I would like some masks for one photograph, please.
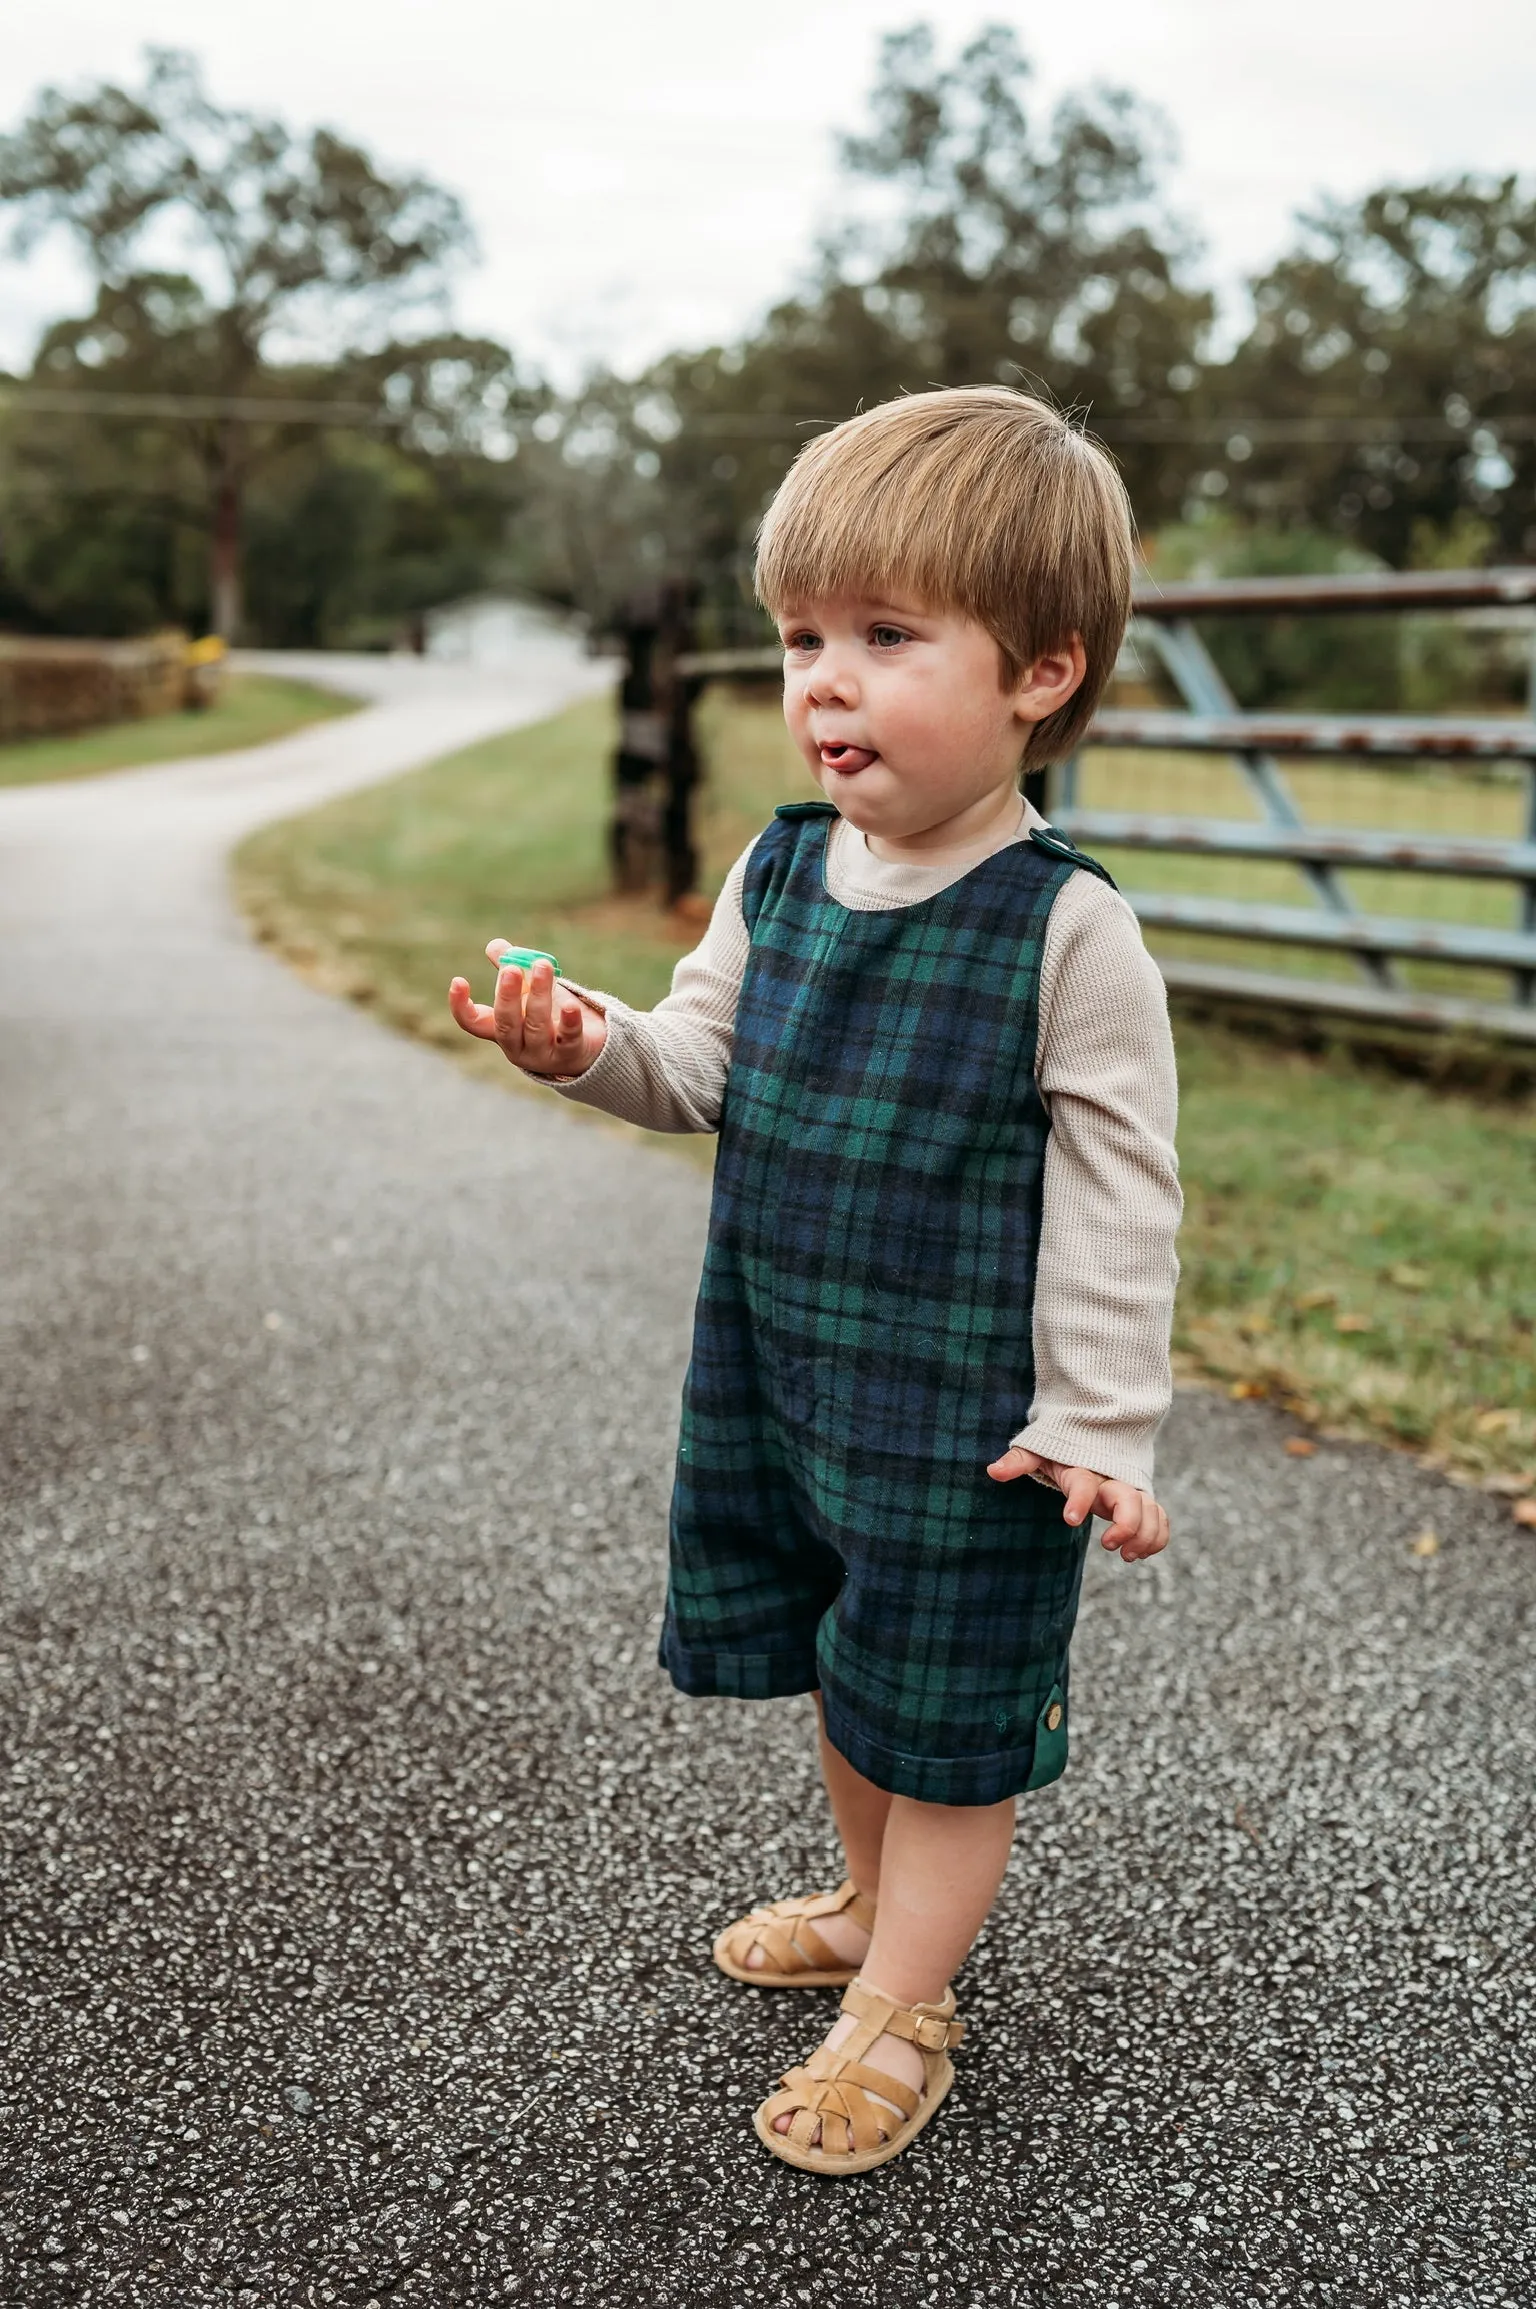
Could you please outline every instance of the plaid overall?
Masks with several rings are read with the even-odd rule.
[[[983,1805],[1057,1778],[1066,1765],[1068,1656],[1088,1538],[1064,1525],[1061,1497],[1027,1478],[998,1485],[984,1471],[1026,1422],[1033,1389],[1032,1314],[1048,1118],[1034,1079],[1039,974],[1047,915],[1064,880],[1087,861],[1053,834],[1003,848],[929,901],[877,913],[848,910],[828,894],[823,873],[831,805],[784,805],[750,856],[743,894],[750,944],[720,1129],[712,1211],[680,1431],[662,1662],[684,1692],[763,1698],[820,1688],[831,1743],[875,1785],[930,1802]]]

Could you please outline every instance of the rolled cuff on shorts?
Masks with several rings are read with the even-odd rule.
[[[689,1696],[761,1700],[798,1695],[818,1689],[820,1681],[814,1647],[760,1651],[713,1650],[686,1646],[670,1610],[665,1619],[658,1653],[659,1661],[679,1690]]]
[[[695,1649],[685,1645],[669,1612],[659,1646],[659,1660],[676,1687],[687,1696],[763,1700],[821,1691],[824,1724],[830,1743],[863,1778],[887,1792],[923,1802],[961,1806],[986,1806],[1049,1784],[1064,1772],[1068,1757],[1066,1666],[1039,1708],[1030,1739],[997,1749],[946,1757],[905,1754],[870,1739],[822,1684],[814,1649],[747,1652]]]
[[[1053,1685],[1037,1716],[1030,1740],[994,1750],[943,1757],[905,1754],[874,1743],[843,1712],[832,1695],[823,1692],[824,1721],[829,1742],[862,1777],[890,1793],[929,1803],[959,1806],[986,1806],[1047,1785],[1065,1772],[1068,1754],[1065,1681]]]

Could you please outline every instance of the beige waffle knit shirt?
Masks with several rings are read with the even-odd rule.
[[[1080,870],[1063,883],[1048,921],[1041,967],[1036,1077],[1050,1116],[1034,1313],[1035,1393],[1027,1426],[1009,1440],[1049,1458],[1151,1488],[1154,1437],[1170,1400],[1169,1334],[1177,1267],[1174,1244],[1182,1208],[1174,1146],[1177,1085],[1164,988],[1130,907],[1105,882]],[[743,915],[743,881],[751,844],[730,872],[700,945],[677,964],[670,993],[649,1013],[583,988],[609,1022],[606,1046],[584,1074],[553,1085],[566,1097],[660,1132],[711,1132],[718,1126],[750,936]],[[960,879],[994,848],[944,854],[922,865],[881,861],[852,824],[838,819],[829,832],[825,878],[833,900],[854,911],[880,911],[922,902]],[[1013,841],[1044,822],[1026,803]]]

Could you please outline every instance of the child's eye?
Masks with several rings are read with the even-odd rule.
[[[820,637],[809,630],[798,630],[784,635],[783,644],[786,652],[807,652],[820,646]]]
[[[910,638],[904,630],[890,625],[880,625],[871,630],[871,640],[877,648],[892,648],[900,645]]]

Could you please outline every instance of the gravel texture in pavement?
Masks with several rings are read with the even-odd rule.
[[[710,1967],[712,1933],[754,1900],[836,1880],[804,1703],[685,1703],[654,1667],[670,1457],[708,1190],[691,1169],[539,1098],[503,1095],[304,988],[246,942],[220,895],[217,856],[238,826],[343,774],[310,731],[262,800],[250,757],[217,806],[184,770],[0,809],[4,1501],[0,1591],[0,2301],[9,2304],[666,2304],[869,2309],[1248,2309],[1255,2304],[1528,2309],[1536,2291],[1532,1918],[1536,1545],[1499,1508],[1368,1449],[1286,1455],[1283,1422],[1259,1406],[1181,1398],[1162,1451],[1176,1545],[1152,1567],[1093,1563],[1074,1663],[1074,1763],[1062,1783],[1028,1800],[1001,1906],[957,1986],[972,2031],[947,2108],[904,2161],[860,2182],[822,2183],[772,2161],[749,2132],[750,2108],[829,2023],[834,1997],[754,1994]],[[411,749],[384,707],[331,727],[336,745]]]

